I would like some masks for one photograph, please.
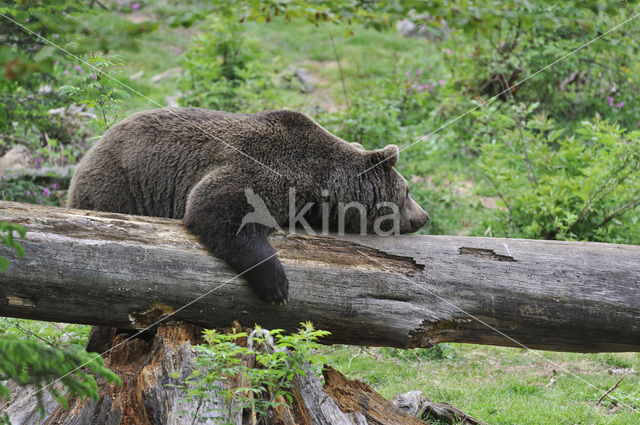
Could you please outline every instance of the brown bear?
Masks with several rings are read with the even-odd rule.
[[[170,108],[136,113],[108,130],[81,161],[71,183],[67,206],[74,208],[183,219],[185,227],[198,237],[212,254],[226,261],[251,284],[260,299],[279,304],[288,301],[288,281],[281,264],[267,238],[268,225],[290,227],[298,222],[306,227],[363,232],[377,228],[385,231],[414,232],[425,224],[429,215],[409,197],[407,181],[393,168],[398,156],[398,148],[392,144],[381,150],[369,151],[334,136],[306,115],[288,110],[270,111],[254,114],[239,114],[191,108]],[[258,204],[267,209],[267,214],[257,214]],[[267,223],[259,217],[268,217]]]

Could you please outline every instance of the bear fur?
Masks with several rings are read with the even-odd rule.
[[[393,168],[398,156],[398,148],[392,144],[381,150],[369,151],[346,142],[331,134],[304,114],[288,110],[270,111],[254,114],[239,114],[191,108],[170,108],[136,113],[108,130],[99,142],[82,159],[72,179],[67,206],[74,208],[182,219],[186,228],[198,237],[211,253],[227,262],[248,281],[262,300],[279,304],[288,301],[288,281],[281,264],[268,240],[266,227],[256,222],[243,223],[243,217],[255,210],[248,201],[248,191],[260,197],[277,223],[285,228],[290,218],[290,188],[295,188],[295,208],[314,203],[304,216],[310,226],[318,228],[322,225],[322,204],[328,205],[330,226],[335,229],[339,203],[359,202],[365,206],[367,213],[367,229],[384,211],[375,207],[381,202],[392,202],[400,208],[400,232],[413,232],[425,224],[429,216],[409,197],[407,181]],[[358,211],[348,210],[343,223],[347,231],[363,231]]]

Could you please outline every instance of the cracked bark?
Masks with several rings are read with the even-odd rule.
[[[333,332],[324,342],[401,347],[428,347],[440,342],[463,342],[496,345],[579,352],[640,351],[640,246],[610,244],[444,236],[405,235],[386,238],[363,236],[326,237],[276,234],[271,238],[290,280],[292,301],[285,307],[268,306],[257,300],[246,283],[221,262],[207,253],[195,238],[183,231],[179,221],[0,202],[0,220],[22,224],[27,228],[24,258],[17,258],[7,247],[0,246],[0,255],[9,258],[10,267],[0,278],[0,316],[111,326],[122,328],[143,328],[165,317],[207,327],[226,327],[235,319],[248,328],[257,323],[267,328],[296,329],[301,321],[312,321],[316,327]],[[180,311],[181,307],[219,285],[219,289]]]

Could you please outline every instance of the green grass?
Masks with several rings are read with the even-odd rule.
[[[365,381],[387,398],[409,391],[418,390],[435,402],[447,402],[457,406],[465,405],[462,410],[486,423],[506,425],[547,424],[637,424],[640,416],[624,406],[615,413],[611,413],[613,399],[607,398],[596,408],[595,403],[622,375],[607,372],[618,367],[609,363],[623,364],[636,370],[640,370],[640,354],[589,354],[534,352],[513,348],[484,347],[467,344],[446,344],[449,358],[425,360],[406,352],[404,357],[388,356],[388,349],[369,348],[364,351],[356,347],[337,346],[326,349],[331,364],[350,378]],[[630,373],[612,394],[614,398],[636,409],[640,409],[640,378]],[[555,365],[540,357],[536,353],[555,363]]]
[[[638,425],[640,415],[623,406],[613,413],[611,398],[595,408],[596,401],[621,375],[607,373],[609,369],[632,368],[640,372],[640,354],[575,354],[539,352],[571,373],[567,373],[530,352],[518,349],[449,344],[441,354],[402,352],[387,349],[334,346],[326,349],[331,364],[349,377],[363,380],[386,397],[418,389],[433,401],[465,406],[463,410],[486,423],[503,425],[518,424],[605,424]],[[259,41],[267,56],[285,72],[289,66],[303,67],[316,77],[318,91],[325,95],[340,109],[346,102],[329,32],[333,33],[350,101],[354,101],[356,96],[366,97],[381,78],[402,77],[408,68],[421,64],[438,78],[448,78],[441,47],[423,40],[403,38],[392,31],[384,33],[358,28],[353,36],[344,37],[344,27],[288,23],[277,19],[268,24],[246,23],[247,33]],[[446,150],[454,134],[444,129],[433,141],[421,143],[402,153],[399,169],[410,180],[414,197],[431,212],[432,223],[426,232],[454,234],[480,233],[482,221],[492,212],[482,204],[491,204],[496,199],[484,199],[474,192],[474,163]],[[164,97],[178,93],[178,77],[173,77],[156,84],[150,82],[151,77],[181,64],[181,54],[199,29],[173,29],[162,23],[155,33],[141,35],[138,41],[141,47],[137,52],[120,52],[123,65],[117,77],[156,102],[164,105]],[[314,114],[319,105],[318,96],[301,93],[293,88],[280,87],[282,98],[271,106],[298,109]],[[633,374],[626,377],[612,396],[640,410],[640,378]],[[452,105],[442,105],[424,113],[423,134],[435,128],[437,123],[453,114]],[[157,107],[145,98],[132,94],[123,104],[122,117],[136,111]],[[411,138],[385,141],[406,146]],[[130,77],[141,71],[143,75],[136,79]],[[592,383],[595,389],[579,378]]]

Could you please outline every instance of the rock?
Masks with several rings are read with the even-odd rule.
[[[157,83],[169,78],[176,77],[180,75],[182,71],[182,67],[176,67],[167,70],[164,72],[160,74],[158,74],[152,77],[150,81],[153,83]]]
[[[165,97],[164,100],[166,107],[178,107],[181,105],[178,103],[178,99],[179,99],[184,95],[181,93],[176,93],[176,94],[168,96]]]
[[[294,70],[294,74],[303,85],[307,93],[312,93],[314,90],[314,86],[312,78],[305,68],[298,68]]]
[[[10,150],[6,154],[0,158],[0,176],[2,176],[6,170],[11,169],[25,168],[33,165],[34,159],[26,146],[20,144],[15,146]]]
[[[53,92],[53,88],[49,85],[45,85],[39,88],[37,93],[40,95],[45,95],[52,94]]]
[[[441,41],[447,37],[450,32],[450,28],[445,20],[437,20],[432,16],[427,13],[416,15],[414,11],[410,11],[409,16],[397,22],[396,29],[398,33],[406,37],[416,37],[425,38],[432,41]]]
[[[96,119],[97,115],[91,112],[85,111],[84,106],[79,106],[73,103],[65,107],[56,108],[48,110],[48,114],[52,115],[56,115],[68,119],[73,119],[73,117],[78,117],[92,119]]]
[[[409,19],[405,18],[398,21],[396,27],[397,32],[401,35],[407,37],[413,36],[417,29],[417,25]]]
[[[54,183],[62,184],[66,187],[78,165],[72,163],[71,165],[59,166],[44,166],[39,168],[25,167],[11,167],[5,170],[4,174],[0,173],[0,180],[4,181],[21,179],[28,177],[36,182],[49,184]]]

